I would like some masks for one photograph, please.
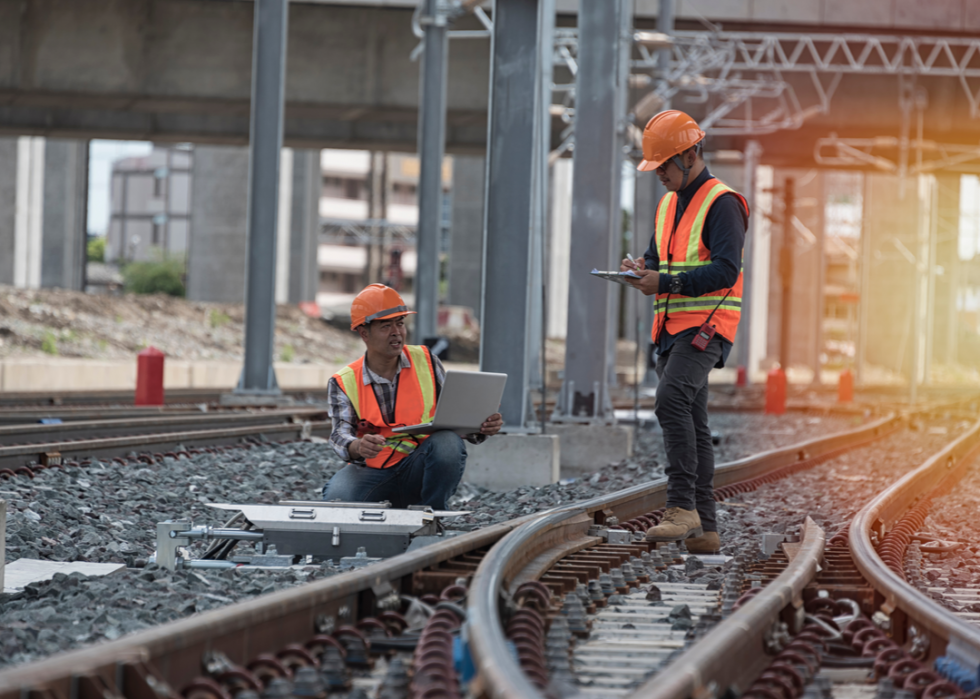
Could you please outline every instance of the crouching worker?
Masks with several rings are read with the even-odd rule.
[[[366,345],[366,354],[331,377],[328,386],[329,413],[334,423],[330,442],[339,455],[349,462],[323,488],[323,499],[357,502],[390,501],[394,507],[403,508],[416,504],[444,510],[463,474],[467,453],[463,439],[454,432],[445,430],[426,435],[407,435],[394,432],[392,428],[429,422],[434,414],[445,377],[445,370],[437,357],[431,355],[427,347],[406,345],[407,331],[404,318],[411,313],[396,290],[380,284],[372,284],[357,295],[351,307],[351,329],[357,332]],[[501,429],[503,422],[500,413],[495,413],[484,420],[479,433],[468,435],[465,440],[477,445]]]

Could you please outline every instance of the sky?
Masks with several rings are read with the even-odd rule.
[[[149,154],[152,150],[152,143],[139,141],[94,140],[90,141],[89,159],[89,180],[87,233],[103,236],[107,232],[110,212],[110,185],[112,162],[122,158]]]

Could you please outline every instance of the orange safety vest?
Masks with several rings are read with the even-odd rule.
[[[436,406],[436,386],[435,373],[428,348],[423,346],[405,346],[403,350],[410,362],[410,366],[400,370],[395,407],[394,423],[389,424],[385,420],[372,386],[365,386],[363,380],[363,356],[334,375],[339,385],[355,407],[359,419],[358,436],[365,434],[379,434],[385,437],[385,445],[379,455],[365,461],[367,466],[380,469],[393,467],[410,454],[426,439],[427,435],[410,435],[392,432],[395,427],[425,423],[432,420]]]
[[[734,193],[744,208],[747,217],[749,213],[748,204],[744,197],[714,177],[701,184],[675,228],[677,193],[669,192],[663,196],[657,208],[655,237],[659,258],[659,272],[675,274],[711,264],[711,253],[702,240],[702,232],[709,208],[724,193]],[[720,289],[698,297],[694,297],[665,293],[656,295],[652,340],[656,343],[663,328],[673,335],[688,329],[700,327],[717,307],[711,321],[719,335],[730,341],[734,340],[741,310],[743,276],[741,269],[734,287]]]

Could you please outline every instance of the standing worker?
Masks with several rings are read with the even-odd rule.
[[[390,501],[394,507],[403,508],[413,505],[429,506],[436,510],[447,510],[447,501],[455,491],[464,470],[467,453],[461,437],[451,430],[440,430],[428,435],[410,435],[393,432],[394,427],[421,424],[432,419],[445,378],[445,368],[426,346],[407,346],[406,316],[412,314],[397,291],[381,284],[371,284],[358,294],[351,306],[351,329],[357,332],[366,345],[366,354],[331,377],[328,386],[329,413],[334,423],[330,441],[336,452],[349,463],[332,477],[323,489],[323,499],[362,502]],[[483,422],[479,433],[468,435],[466,440],[476,444],[499,432],[503,424],[501,414],[495,413]]]
[[[668,461],[667,507],[662,522],[647,531],[647,539],[656,542],[684,540],[691,553],[714,553],[720,550],[713,491],[714,457],[707,413],[708,375],[712,367],[722,368],[732,348],[740,315],[742,291],[742,253],[749,211],[746,199],[710,174],[701,155],[705,134],[690,116],[674,109],[653,116],[643,131],[643,160],[638,166],[639,171],[654,171],[668,191],[657,206],[654,234],[642,259],[623,261],[621,270],[633,270],[641,278],[630,282],[647,296],[656,295],[652,340],[659,356],[656,369],[659,378],[654,409],[662,428]]]

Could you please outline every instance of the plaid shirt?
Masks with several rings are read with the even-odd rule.
[[[349,446],[356,438],[356,430],[359,419],[356,408],[341,387],[336,377],[331,377],[328,383],[328,392],[329,414],[333,422],[333,429],[329,440],[334,449],[342,459],[356,463],[363,463],[363,459],[352,460],[349,453]],[[393,424],[395,417],[395,405],[399,377],[402,369],[409,368],[411,363],[404,351],[400,356],[399,371],[391,381],[374,373],[367,365],[366,356],[363,365],[363,386],[371,385],[385,421]],[[431,355],[435,373],[437,402],[447,373],[437,356]],[[468,435],[466,440],[477,445],[485,440],[485,435]]]

